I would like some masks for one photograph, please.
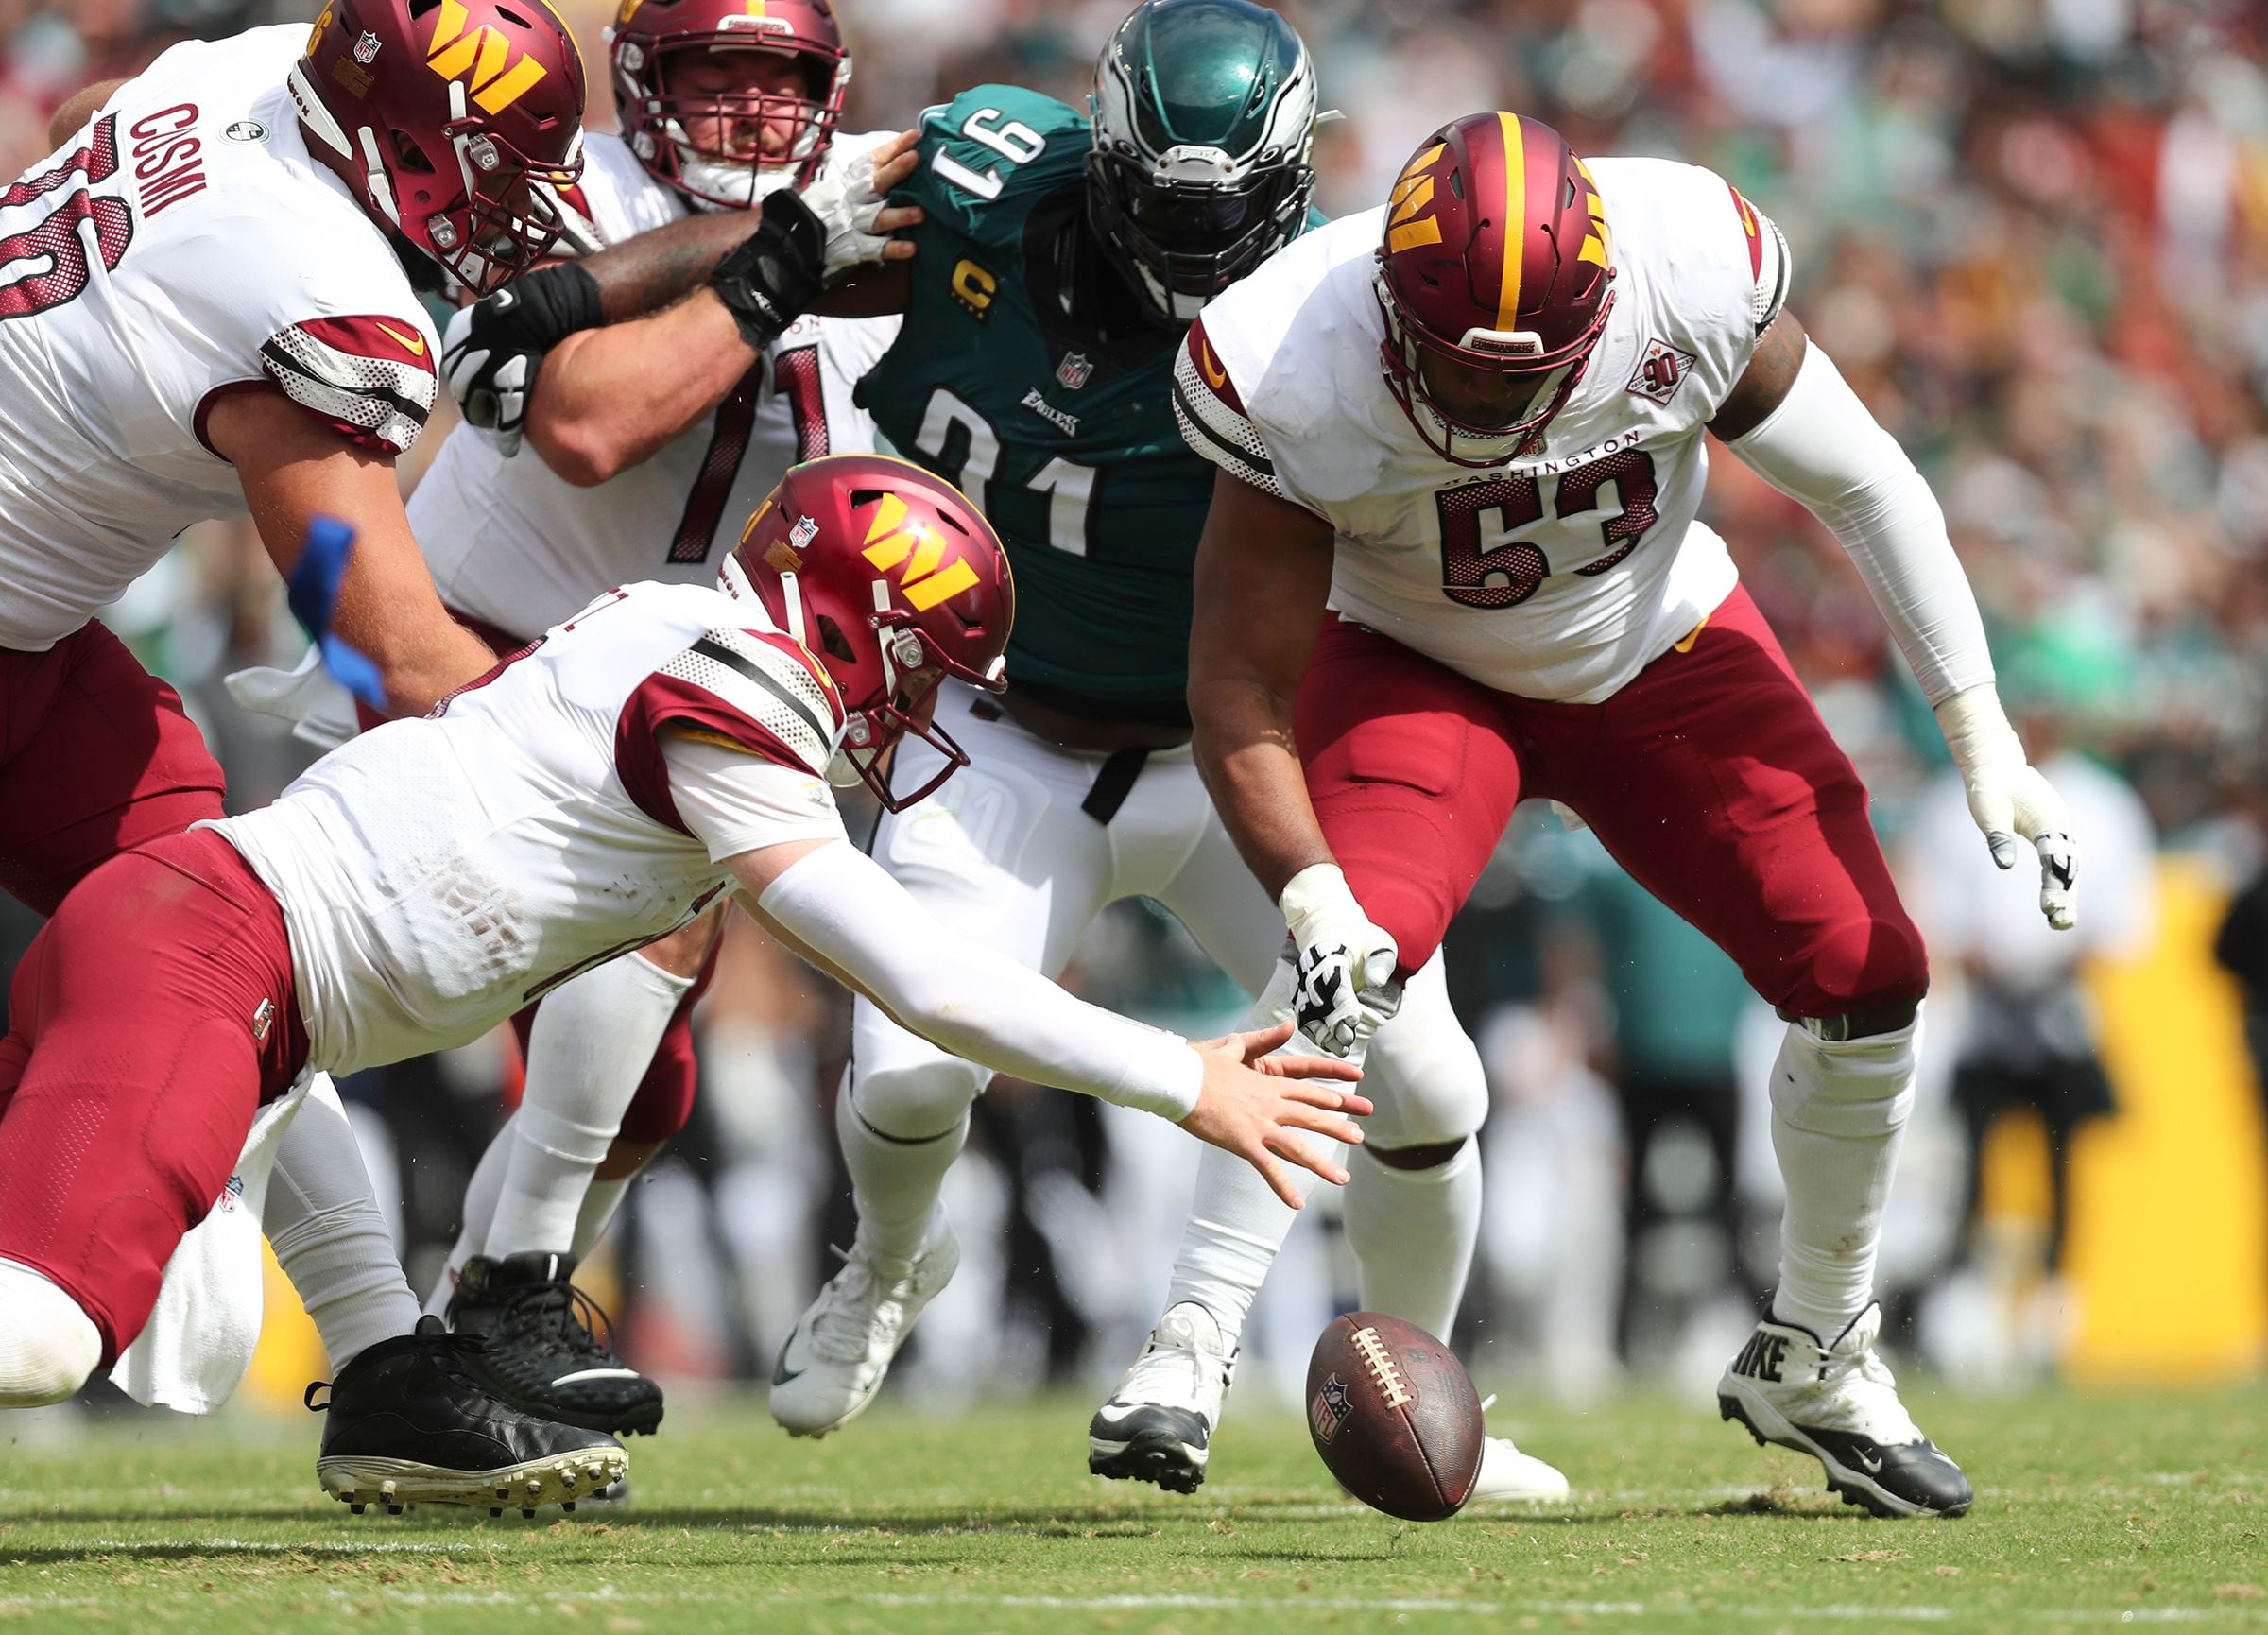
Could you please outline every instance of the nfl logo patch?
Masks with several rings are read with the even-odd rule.
[[[1067,389],[1074,390],[1082,388],[1089,381],[1092,372],[1092,363],[1084,353],[1074,352],[1064,355],[1057,365],[1056,377],[1059,384]]]
[[[1668,404],[1697,360],[1694,354],[1657,338],[1650,338],[1641,361],[1627,384],[1627,390],[1664,406]]]
[[[368,67],[381,49],[381,42],[374,32],[366,30],[358,38],[352,49],[352,55],[355,62]]]
[[[1352,1413],[1348,1388],[1334,1374],[1328,1378],[1311,1404],[1311,1423],[1315,1440],[1319,1443],[1328,1443]]]
[[[790,529],[789,537],[791,544],[799,550],[807,546],[817,531],[816,520],[808,516],[802,516]]]

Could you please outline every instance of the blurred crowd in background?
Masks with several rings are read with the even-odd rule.
[[[1727,456],[1714,463],[1710,514],[1875,796],[1875,813],[1933,948],[1931,1073],[1911,1134],[1884,1268],[1896,1333],[1975,1381],[2053,1369],[2080,1322],[2066,1262],[2074,1137],[2118,1116],[2124,1088],[2093,1050],[2093,969],[2147,960],[2159,946],[2165,868],[2201,882],[2211,914],[2179,920],[2200,982],[2233,973],[2256,1047],[2268,1043],[2268,914],[2260,886],[2268,780],[2268,4],[2250,0],[1319,0],[1282,7],[1316,55],[1324,95],[1318,204],[1334,215],[1376,204],[1411,148],[1446,113],[1511,107],[1558,125],[1580,152],[1679,157],[1716,168],[1781,225],[1796,252],[1794,310],[1933,480],[1990,624],[2009,708],[2078,810],[2085,862],[2082,933],[2050,938],[2020,876],[1997,877],[1964,811],[1926,708],[1831,535]],[[1527,807],[1450,945],[1456,993],[1495,1079],[1488,1226],[1460,1339],[1479,1369],[1584,1395],[1632,1372],[1711,1377],[1772,1276],[1776,1187],[1761,1114],[1773,1025],[1725,959],[1626,881],[1586,833]],[[705,1017],[703,1107],[679,1150],[641,1185],[603,1282],[633,1357],[676,1377],[757,1375],[850,1230],[827,1112],[846,1038],[843,997],[742,928]],[[1177,1131],[1074,1098],[1001,1086],[980,1107],[979,1140],[949,1194],[968,1252],[958,1285],[925,1319],[910,1385],[946,1393],[1114,1374],[1155,1312],[1191,1167]],[[845,129],[895,128],[970,83],[1007,79],[1080,102],[1123,0],[837,0],[857,66]],[[112,623],[190,697],[246,807],[280,789],[302,753],[228,705],[216,682],[228,668],[297,656],[278,587],[243,529],[204,527],[114,611]],[[0,178],[43,155],[47,112],[83,82],[132,70],[175,39],[308,16],[313,0],[0,0]],[[416,1276],[437,1264],[465,1176],[514,1088],[512,1049],[503,1039],[351,1084]],[[1225,1025],[1241,1003],[1163,916],[1128,907],[1097,930],[1074,974],[1095,998],[1186,1028]],[[1297,1235],[1259,1325],[1260,1375],[1289,1381],[1349,1277],[1327,1220]],[[2013,1108],[2038,1132],[2039,1196],[1998,1224],[1980,1180],[1984,1132]],[[593,129],[610,126],[600,4],[564,0],[587,44]],[[2255,1093],[2242,1085],[2246,1172],[2263,1192]]]

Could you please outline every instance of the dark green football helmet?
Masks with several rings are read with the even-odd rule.
[[[1297,33],[1278,13],[1246,0],[1146,0],[1120,26],[1097,64],[1091,106],[1094,144],[1089,162],[1089,210],[1095,231],[1128,257],[1143,291],[1159,313],[1186,323],[1209,301],[1294,236],[1304,219],[1315,179],[1310,158],[1318,95],[1314,67]]]

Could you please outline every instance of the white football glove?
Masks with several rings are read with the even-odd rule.
[[[507,287],[453,313],[447,327],[440,360],[445,379],[468,423],[490,434],[504,456],[514,456],[520,448],[541,353],[526,352],[513,323],[519,302],[516,291]]]
[[[887,204],[886,196],[874,190],[875,164],[870,150],[848,157],[839,165],[830,162],[799,196],[820,222],[825,236],[822,277],[830,284],[857,267],[880,262],[890,234],[876,232],[876,220]]]
[[[1336,864],[1316,864],[1300,870],[1286,885],[1278,901],[1291,936],[1295,975],[1294,1018],[1301,1034],[1319,1051],[1347,1058],[1399,1008],[1402,989],[1391,979],[1400,955],[1392,936],[1366,916]]]
[[[2075,925],[2075,879],[2078,855],[2066,802],[2037,769],[2030,766],[2019,739],[2007,720],[1994,688],[1989,683],[1957,693],[1935,710],[1947,743],[1960,770],[1971,816],[1984,833],[1996,866],[2006,871],[2019,859],[2018,835],[2033,843],[2039,858],[2041,876],[2039,906],[2052,927],[2065,931]]]

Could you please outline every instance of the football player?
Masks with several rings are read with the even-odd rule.
[[[1147,895],[1174,912],[1232,977],[1285,1015],[1294,999],[1283,921],[1310,910],[1259,889],[1214,816],[1191,753],[1184,693],[1192,563],[1212,474],[1180,441],[1170,409],[1174,350],[1190,317],[1308,224],[1316,74],[1299,38],[1277,13],[1243,0],[1148,0],[1124,21],[1097,64],[1092,118],[1017,86],[983,85],[923,115],[916,169],[892,197],[921,211],[911,259],[863,273],[825,298],[828,310],[903,313],[905,327],[859,388],[889,445],[968,489],[1005,536],[1026,597],[1002,698],[948,686],[937,708],[975,766],[931,800],[920,799],[953,762],[921,746],[906,746],[872,853],[928,906],[1036,970],[1058,972],[1089,922],[1112,900]],[[910,1327],[954,1272],[958,1252],[938,1196],[990,1070],[949,1056],[862,1002],[835,1122],[853,1184],[860,1226],[845,1264],[790,1334],[773,1372],[772,1413],[792,1433],[824,1436],[871,1402]],[[1452,1014],[1437,963],[1415,975],[1369,1062],[1383,1110],[1354,1167],[1348,1219],[1366,1301],[1440,1333],[1452,1326],[1477,1235],[1481,1190],[1475,1141],[1487,1095],[1478,1058]],[[1143,1358],[1092,1424],[1091,1469],[1192,1491],[1204,1478],[1209,1431],[1233,1370],[1237,1340],[1200,1284],[1161,1321]],[[539,438],[543,394],[603,345],[631,361],[713,350],[722,312],[758,309],[729,283],[651,318],[579,335],[542,362],[527,426]],[[1567,1490],[1560,1473],[1492,1437],[1481,1497],[1551,1497]],[[645,447],[636,421],[591,391],[570,435],[609,465]],[[729,365],[709,361],[639,387],[701,413],[731,378]],[[499,414],[468,371],[472,413]],[[498,324],[493,307],[459,316],[466,330]],[[576,271],[611,278],[605,256]]]
[[[0,1144],[9,1182],[0,1208],[0,1403],[21,1405],[64,1398],[133,1338],[148,1316],[174,1248],[226,1185],[259,1107],[312,1069],[342,1074],[471,1041],[571,975],[675,930],[729,892],[799,952],[914,1026],[1002,1070],[1154,1111],[1248,1157],[1286,1199],[1297,1196],[1277,1153],[1301,1151],[1291,1131],[1359,1142],[1349,1063],[1272,1056],[1288,1027],[1194,1045],[1086,1005],[937,921],[845,838],[829,780],[882,783],[877,762],[896,742],[941,742],[929,715],[945,677],[993,690],[1015,611],[1014,586],[995,535],[951,486],[903,462],[847,455],[797,467],[767,499],[712,586],[644,584],[609,593],[422,718],[386,724],[324,758],[268,808],[141,844],[94,870],[42,930],[16,973],[0,1060]],[[428,1481],[334,1422],[318,1467],[326,1489],[352,1503],[466,1499],[462,1482]],[[584,1444],[496,1473],[496,1497],[523,1506],[575,1498],[614,1470]],[[114,998],[137,996],[123,1025]],[[1345,1172],[1308,1152],[1327,1179]]]
[[[106,858],[221,814],[222,775],[172,690],[147,674],[94,617],[197,521],[249,514],[277,566],[289,573],[317,513],[355,517],[364,536],[337,598],[338,632],[371,660],[391,710],[419,713],[490,663],[486,647],[446,617],[410,536],[393,466],[423,427],[437,387],[436,339],[412,274],[494,291],[536,261],[560,231],[555,195],[579,173],[583,70],[569,32],[548,7],[485,0],[334,0],[317,23],[173,46],[138,77],[88,88],[65,109],[60,149],[0,195],[0,884],[43,914]],[[446,1472],[604,1448],[605,1439],[517,1415],[464,1375],[463,1347],[411,1333],[418,1317],[340,1115],[311,1109],[288,1137],[345,1201],[318,1210],[294,1187],[272,1189],[267,1220],[282,1260],[318,1316],[341,1383],[331,1427],[387,1457]],[[26,1223],[90,1169],[128,1182],[172,1160],[123,1143],[96,1120],[59,1145],[0,1142],[0,1216]],[[69,1240],[15,1238],[21,1255],[69,1277],[112,1252],[108,1227]],[[485,1422],[497,1443],[448,1433]],[[352,1286],[351,1317],[328,1297]]]
[[[507,458],[495,439],[466,426],[453,433],[410,501],[410,517],[445,605],[502,655],[517,648],[610,586],[645,580],[701,583],[714,578],[716,532],[745,520],[790,464],[874,447],[871,419],[851,402],[852,386],[897,335],[897,320],[797,318],[762,345],[750,345],[719,304],[702,305],[714,332],[651,353],[568,347],[540,375],[527,431],[538,457]],[[470,1186],[462,1231],[427,1309],[445,1312],[453,1328],[487,1334],[498,1389],[528,1410],[604,1430],[652,1431],[663,1413],[660,1387],[615,1358],[582,1318],[570,1281],[636,1173],[690,1117],[696,1082],[690,1014],[714,963],[722,908],[655,943],[570,982],[520,1019],[528,1072],[524,1100],[484,1156]],[[624,135],[590,135],[580,198],[600,241],[618,244],[699,210],[744,215],[783,188],[815,182],[823,164],[891,186],[912,166],[889,136],[836,134],[851,61],[826,0],[626,0],[609,43]],[[696,412],[647,416],[656,360],[697,351],[731,370],[729,390]],[[637,429],[634,448],[600,449],[576,435],[594,402]],[[877,216],[876,234],[915,218],[903,209]]]
[[[1771,1081],[1772,1134],[1787,1190],[1778,1290],[1719,1385],[1723,1415],[1822,1462],[1830,1487],[1881,1515],[1960,1515],[1972,1500],[1964,1473],[1915,1426],[1876,1348],[1875,1248],[1912,1091],[1927,964],[1867,820],[1866,797],[1698,509],[1710,432],[1768,481],[1810,507],[1845,542],[1937,714],[1996,863],[2011,869],[2031,841],[2049,922],[2072,923],[2074,853],[2063,803],[2028,761],[2001,709],[1977,607],[1927,484],[1786,309],[1789,250],[1774,224],[1710,171],[1645,158],[1584,162],[1546,125],[1492,112],[1443,125],[1410,160],[1384,206],[1308,235],[1206,310],[1177,360],[1176,399],[1191,446],[1221,468],[1197,561],[1190,691],[1199,760],[1241,850],[1263,882],[1323,904],[1296,933],[1314,963],[1339,975],[1340,1008],[1358,1031],[1367,958],[1406,973],[1430,957],[1523,796],[1553,798],[1581,816],[1631,875],[1714,939],[1789,1024]],[[1234,1179],[1207,1163],[1177,1276],[1198,1276]]]

